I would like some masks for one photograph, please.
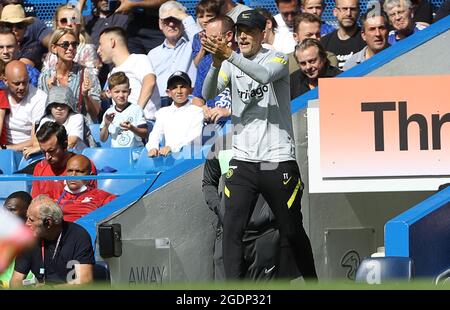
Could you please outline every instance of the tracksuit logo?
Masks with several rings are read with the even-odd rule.
[[[265,95],[263,94],[266,93],[269,91],[269,87],[267,85],[263,85],[255,89],[249,90],[244,91],[238,90],[238,93],[242,101],[243,100],[247,100],[255,97],[257,98],[261,98]]]

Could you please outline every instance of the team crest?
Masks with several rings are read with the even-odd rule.
[[[233,174],[234,173],[232,168],[229,168],[229,169],[226,174],[226,178],[230,178]]]

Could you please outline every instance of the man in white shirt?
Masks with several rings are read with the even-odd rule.
[[[29,84],[29,78],[25,64],[17,60],[13,60],[7,64],[5,71],[6,82],[8,95],[8,99],[10,106],[10,112],[5,119],[5,124],[7,139],[7,143],[6,148],[23,152],[23,148],[32,145],[32,141],[31,136],[35,129],[35,123],[40,120],[44,113],[47,95],[42,91]]]
[[[167,94],[172,98],[173,102],[170,106],[161,108],[156,114],[156,122],[146,145],[149,157],[153,157],[161,155],[166,156],[172,152],[179,152],[182,147],[201,137],[203,124],[203,110],[197,106],[193,105],[188,97],[192,92],[191,80],[185,72],[177,71],[169,77],[167,84]],[[159,145],[164,137],[166,145],[160,148]]]
[[[286,54],[293,53],[296,43],[293,36],[294,29],[293,28],[294,22],[294,18],[300,11],[299,3],[298,0],[275,0],[276,4],[279,14],[274,16],[278,26],[273,45],[274,49],[282,52]]]
[[[166,95],[165,89],[169,77],[177,70],[185,72],[189,75],[190,79],[195,81],[197,70],[193,61],[192,52],[193,36],[202,30],[192,17],[186,13],[186,9],[181,3],[174,1],[168,1],[161,5],[159,12],[159,26],[165,37],[164,42],[150,51],[148,55],[156,74],[159,91],[161,98],[161,106],[167,106],[172,102]]]
[[[151,63],[145,54],[130,54],[127,45],[126,34],[122,27],[112,27],[106,29],[101,32],[99,42],[98,53],[103,63],[111,63],[115,65],[110,74],[117,72],[124,72],[128,78],[130,83],[131,92],[128,100],[132,103],[136,103],[143,109],[146,120],[151,121],[155,119],[155,112],[160,108],[160,97],[156,82],[156,77]]]

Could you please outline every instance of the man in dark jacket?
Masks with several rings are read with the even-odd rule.
[[[327,54],[320,42],[315,39],[308,38],[296,46],[294,53],[295,58],[300,68],[301,69],[290,75],[290,86],[291,100],[318,86],[318,82],[319,78],[333,77],[343,72],[336,67],[331,66],[327,58]]]

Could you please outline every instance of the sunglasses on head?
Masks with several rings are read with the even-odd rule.
[[[14,27],[18,29],[25,29],[27,25],[24,23],[2,23],[2,26],[8,29],[13,29]]]
[[[58,20],[61,25],[64,26],[68,25],[70,20],[70,24],[79,24],[79,21],[77,17],[75,16],[74,16],[70,18],[63,17],[65,18],[61,18]]]
[[[78,47],[79,43],[80,42],[74,41],[70,41],[72,42],[67,41],[63,41],[63,42],[59,44],[55,44],[60,47],[61,47],[66,50],[68,49],[70,45],[75,49]]]

